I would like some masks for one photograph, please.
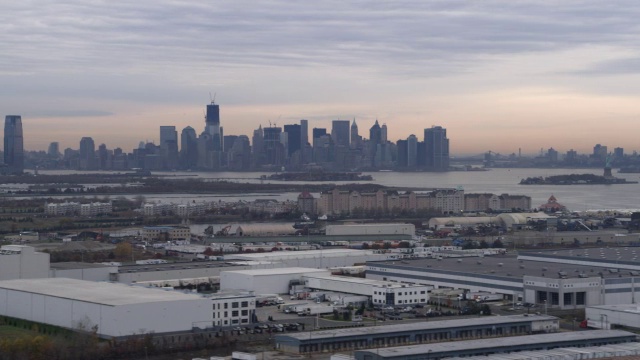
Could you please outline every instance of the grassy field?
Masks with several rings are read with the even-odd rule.
[[[35,334],[37,333],[32,332],[32,331],[5,325],[0,325],[0,338],[13,338],[25,336],[30,336]]]

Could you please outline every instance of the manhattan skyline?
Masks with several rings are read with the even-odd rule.
[[[159,143],[158,126],[165,125],[200,128],[204,121],[203,106],[215,92],[226,134],[248,135],[261,124],[290,124],[308,118],[310,128],[330,128],[331,120],[356,118],[359,123],[371,124],[376,120],[389,126],[389,140],[403,139],[433,125],[441,125],[456,136],[451,145],[451,154],[478,154],[486,151],[536,153],[542,148],[588,152],[597,142],[637,150],[637,145],[640,54],[635,43],[640,31],[636,20],[640,7],[634,2],[569,1],[558,3],[491,1],[479,3],[470,1],[381,3],[327,2],[311,5],[272,1],[258,4],[226,1],[206,5],[195,1],[115,4],[63,1],[54,3],[2,4],[0,13],[1,83],[0,109],[6,114],[22,114],[26,150],[46,150],[50,141],[60,141],[60,148],[76,148],[80,138],[90,136],[97,142],[132,149],[143,139]]]

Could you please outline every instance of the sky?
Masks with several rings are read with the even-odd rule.
[[[436,125],[446,127],[453,154],[479,154],[487,151],[535,153],[551,147],[562,152],[572,149],[590,153],[595,143],[639,151],[640,113],[640,3],[634,0],[440,1],[320,1],[166,0],[108,1],[86,0],[0,1],[0,113],[22,115],[26,150],[45,150],[51,141],[59,141],[61,148],[78,148],[81,136],[92,136],[96,143],[131,151],[141,141],[158,142],[160,125],[191,126],[199,133],[204,129],[203,111],[213,95],[219,105],[225,134],[248,135],[258,126],[283,125],[309,119],[309,127],[329,127],[332,119],[355,119],[364,135],[375,120],[388,125],[389,140],[403,139],[414,133],[422,140],[423,129]]]

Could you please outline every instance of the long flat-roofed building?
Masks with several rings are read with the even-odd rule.
[[[574,309],[597,305],[629,304],[640,297],[640,279],[640,271],[621,269],[625,264],[621,262],[618,268],[611,258],[597,266],[590,264],[591,260],[584,262],[566,260],[561,262],[556,259],[548,263],[540,253],[535,260],[530,259],[531,255],[527,254],[518,257],[510,255],[487,256],[480,258],[405,259],[401,261],[369,262],[366,267],[366,278],[410,284],[432,285],[437,288],[451,288],[477,292],[481,291],[504,295],[505,299],[535,303],[542,307],[562,309]],[[598,251],[590,248],[589,252]]]
[[[355,351],[355,360],[385,360],[389,359],[406,360],[419,360],[427,359],[434,360],[446,358],[485,355],[491,359],[491,355],[518,351],[537,350],[544,350],[572,346],[593,346],[611,344],[621,344],[635,342],[636,338],[635,334],[624,331],[614,330],[599,330],[595,331],[567,332],[561,333],[508,337],[493,339],[472,340],[426,344]]]
[[[368,261],[376,261],[387,260],[397,258],[400,254],[387,254],[372,250],[340,249],[324,249],[322,250],[296,251],[281,251],[265,253],[239,254],[225,255],[224,260],[268,261],[273,262],[280,262],[292,267],[298,267],[302,266],[306,267],[323,268],[342,266],[352,266],[356,264],[362,264]]]
[[[606,359],[635,360],[640,353],[640,343],[635,342],[629,343],[596,346],[564,347],[545,350],[533,350],[491,355],[491,360],[521,360],[544,359],[561,359],[565,360],[582,359]],[[456,359],[473,360],[488,360],[488,356],[480,355],[479,356],[448,358],[452,360]]]
[[[640,305],[633,303],[635,304],[613,305],[593,306],[586,309],[585,315],[587,322],[587,326],[591,328],[606,329],[610,329],[613,327],[623,327],[631,329],[640,329]]]
[[[195,327],[211,327],[213,319],[212,301],[199,295],[102,282],[97,282],[63,278],[50,278],[48,279],[27,279],[0,281],[0,315],[71,329],[80,329],[89,330],[96,327],[98,335],[105,337],[118,337],[144,333],[160,333],[190,331]]]
[[[266,269],[248,270],[222,271],[220,274],[221,290],[245,290],[252,291],[258,294],[264,294],[271,293],[284,294],[289,292],[289,288],[291,281],[301,281],[303,275],[308,274],[327,275],[331,274],[328,270],[320,269],[296,267],[290,268],[282,268]]]
[[[41,278],[49,277],[50,255],[42,252],[36,252],[34,248],[30,246],[18,245],[5,245],[0,248],[0,280],[22,279]]]
[[[409,323],[380,326],[339,329],[281,335],[277,335],[275,339],[277,348],[284,351],[298,353],[310,353],[330,351],[349,351],[360,349],[398,345],[402,344],[406,345],[440,341],[460,340],[472,338],[487,338],[499,336],[518,335],[545,332],[556,332],[559,328],[559,321],[556,317],[541,315],[513,315],[515,316],[488,317]]]

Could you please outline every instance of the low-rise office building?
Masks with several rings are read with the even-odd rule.
[[[189,227],[173,226],[148,226],[143,228],[142,235],[144,241],[154,242],[158,241],[162,242],[169,241],[182,241],[190,239],[191,235]]]
[[[252,292],[232,291],[214,293],[207,297],[213,301],[213,326],[225,327],[229,326],[246,325],[255,322],[256,297]]]
[[[305,275],[302,278],[307,288],[314,290],[323,290],[360,295],[364,295],[370,298],[372,303],[379,306],[386,305],[396,306],[397,305],[410,305],[426,303],[428,300],[428,292],[434,287],[422,285],[416,285],[402,284],[394,282],[366,279],[354,277],[340,276]]]

